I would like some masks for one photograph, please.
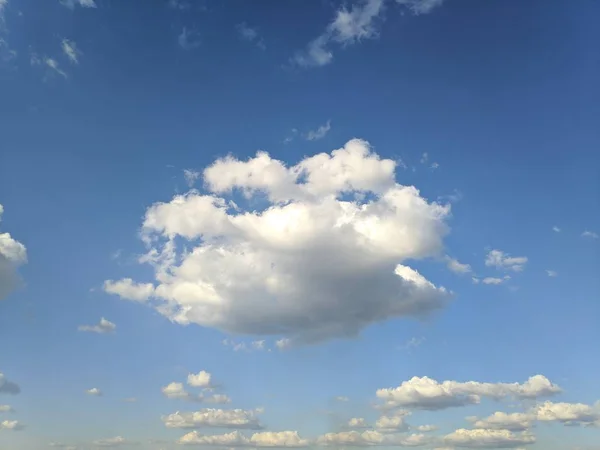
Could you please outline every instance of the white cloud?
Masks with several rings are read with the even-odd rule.
[[[184,177],[187,184],[190,188],[191,188],[202,175],[201,172],[195,171],[191,169],[185,169],[184,172]]]
[[[280,350],[285,350],[289,348],[291,344],[291,340],[287,338],[280,338],[282,339],[278,339],[275,343],[276,347]]]
[[[434,162],[430,165],[430,169],[435,170],[439,168],[440,166],[440,164],[436,162]]]
[[[369,427],[364,418],[351,418],[348,422],[347,426],[350,428],[367,428]]]
[[[524,266],[528,261],[528,258],[523,256],[519,257],[513,257],[507,254],[500,250],[492,250],[488,252],[485,262],[485,266],[492,266],[501,269],[511,270],[519,272],[523,270]]]
[[[502,278],[494,277],[486,277],[481,280],[482,283],[488,285],[496,285],[501,284],[505,282],[510,279],[510,276],[506,276]]]
[[[247,446],[252,447],[274,447],[278,448],[293,447],[305,447],[309,445],[309,441],[301,438],[296,431],[266,432],[260,432],[252,434],[249,438],[237,431],[220,435],[202,435],[195,430],[183,436],[178,442],[178,444],[235,447]]]
[[[457,260],[450,257],[451,256],[446,256],[445,258],[448,269],[455,273],[460,274],[472,273],[472,269],[470,265],[461,263]]]
[[[570,425],[593,425],[600,426],[600,403],[594,406],[578,403],[555,403],[548,401],[533,408],[531,412],[538,421],[547,422],[559,422]]]
[[[599,237],[599,235],[597,233],[587,230],[583,232],[581,236],[585,238],[598,239]]]
[[[14,412],[14,409],[9,405],[4,405],[0,404],[0,413],[3,413]]]
[[[421,425],[416,427],[416,430],[420,432],[432,432],[437,430],[438,428],[438,427],[434,425],[427,424],[425,425]]]
[[[67,78],[67,74],[60,67],[59,63],[54,59],[49,57],[45,57],[42,62],[50,69],[54,72],[64,77],[65,78]]]
[[[60,3],[64,6],[69,8],[70,9],[74,9],[76,5],[85,8],[96,8],[97,6],[94,0],[60,0]]]
[[[513,413],[509,414],[502,412],[496,412],[492,415],[482,419],[475,417],[474,416],[467,419],[473,423],[474,428],[481,429],[496,429],[514,431],[523,431],[532,427],[532,420],[534,419],[530,414],[520,413]]]
[[[181,48],[187,50],[195,48],[201,45],[201,43],[198,32],[194,30],[188,30],[187,27],[183,27],[181,32],[178,36],[178,43]]]
[[[406,6],[416,15],[426,14],[430,13],[433,9],[442,5],[445,0],[396,0],[397,3]]]
[[[115,281],[110,280],[105,281],[103,287],[105,292],[119,296],[125,299],[137,301],[144,301],[154,294],[154,286],[150,283],[135,283],[131,278],[126,278],[115,282]]]
[[[259,410],[246,410],[238,409],[226,410],[220,409],[206,408],[196,412],[178,412],[162,417],[164,424],[169,428],[199,428],[203,427],[224,428],[251,429],[261,429],[262,427],[257,417]]]
[[[21,281],[18,275],[17,269],[27,262],[27,254],[26,247],[21,243],[12,238],[11,234],[7,233],[0,233],[0,301],[7,297],[12,291],[18,287]],[[4,209],[0,203],[0,222],[1,222]]]
[[[422,164],[426,164],[428,162],[429,158],[429,156],[427,152],[424,152],[421,157],[420,162]]]
[[[524,384],[514,383],[484,383],[472,381],[467,382],[447,381],[440,383],[428,377],[414,377],[395,388],[379,389],[376,393],[377,397],[385,402],[387,407],[403,407],[427,410],[437,410],[480,403],[481,397],[487,397],[493,399],[501,399],[507,397],[514,397],[522,399],[530,399],[557,394],[562,391],[559,387],[553,384],[543,375],[537,375],[529,378]]]
[[[161,387],[161,391],[168,399],[175,399],[200,402],[204,400],[204,397],[200,394],[196,395],[190,393],[185,390],[182,383],[176,382],[172,382],[162,388]]]
[[[244,342],[237,342],[231,339],[225,339],[221,342],[226,346],[231,347],[235,352],[244,351],[264,351],[266,348],[265,344],[265,340],[255,340],[248,343]]]
[[[130,441],[120,436],[117,436],[112,438],[102,439],[93,441],[92,444],[99,447],[117,447],[134,445],[138,442]]]
[[[250,42],[254,42],[259,49],[265,50],[266,46],[264,42],[264,39],[260,37],[257,29],[249,26],[244,22],[236,25],[236,29],[241,39]]]
[[[174,197],[171,202],[155,204],[147,210],[142,229],[143,240],[151,247],[144,259],[155,267],[157,286],[135,283],[130,279],[105,282],[105,291],[141,301],[153,295],[156,309],[175,323],[185,324],[194,323],[231,333],[261,335],[286,335],[287,339],[310,342],[357,335],[370,324],[400,317],[422,317],[446,304],[451,295],[443,288],[438,288],[402,261],[437,256],[443,247],[443,239],[448,230],[445,221],[450,211],[450,206],[427,202],[415,187],[396,184],[394,178],[396,162],[378,157],[364,140],[353,139],[340,149],[306,158],[292,168],[262,152],[245,162],[229,157],[218,160],[204,171],[204,182],[211,194],[202,195],[196,191]],[[245,211],[226,197],[237,189],[248,198],[263,194],[270,202],[268,209]],[[173,242],[179,235],[193,246],[179,254]],[[371,200],[363,200],[366,192],[374,194]]]
[[[209,372],[202,370],[196,374],[190,373],[187,378],[187,384],[194,387],[205,388],[209,388],[213,387],[211,381],[213,376]]]
[[[553,226],[552,230],[555,232],[559,233],[560,231],[561,233],[561,229],[557,226]]]
[[[385,433],[406,431],[411,427],[405,422],[405,417],[411,413],[402,411],[393,415],[383,415],[376,421],[375,426],[377,430]]]
[[[228,396],[224,394],[215,394],[205,398],[206,403],[221,404],[227,404],[231,403],[231,398]]]
[[[66,38],[62,40],[62,48],[63,52],[69,59],[73,64],[78,64],[78,57],[83,53],[77,48],[77,44],[73,41]]]
[[[5,420],[0,422],[0,430],[9,430],[16,431],[21,430],[25,427],[18,421],[16,420]]]
[[[110,333],[116,331],[116,325],[103,317],[102,317],[97,325],[89,326],[91,325],[83,325],[78,327],[78,331],[90,332],[102,334]]]
[[[546,270],[547,275],[550,277],[556,277],[558,276],[558,272],[557,272],[553,270]]]
[[[516,434],[508,430],[480,429],[466,430],[468,429],[459,429],[445,436],[444,443],[458,447],[471,448],[515,448],[524,445],[532,444],[536,441],[535,437],[527,432]]]
[[[19,394],[21,390],[20,389],[19,385],[13,382],[8,380],[5,375],[1,372],[0,373],[0,394],[10,394],[14,395]]]
[[[328,120],[325,124],[320,126],[315,130],[310,130],[306,135],[306,139],[310,141],[318,140],[324,138],[326,134],[330,131],[331,127],[331,122]]]
[[[95,396],[101,396],[103,395],[100,389],[96,388],[92,388],[85,391],[88,395]]]
[[[349,400],[349,398],[345,396],[336,396],[334,399],[339,402],[348,402]]]
[[[383,434],[378,431],[368,430],[361,432],[352,430],[326,434],[317,438],[316,444],[326,446],[346,446],[350,447],[371,446],[404,446],[409,447],[426,445],[432,441],[430,438],[422,434],[402,435],[389,435]]]

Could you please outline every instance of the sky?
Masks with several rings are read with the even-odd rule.
[[[358,448],[597,450],[600,440],[600,326],[600,126],[598,1],[466,0],[230,1],[0,0],[0,449],[117,449]]]

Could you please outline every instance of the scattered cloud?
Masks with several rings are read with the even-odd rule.
[[[103,394],[100,389],[96,388],[93,388],[86,390],[86,394],[93,396],[102,396]]]
[[[8,380],[4,374],[0,371],[0,394],[10,394],[15,395],[21,392],[19,385],[13,382]]]
[[[350,428],[369,428],[369,426],[364,418],[352,418],[348,421],[347,426]]]
[[[596,233],[591,231],[586,230],[580,235],[585,238],[598,239],[599,237],[600,236]]]
[[[116,325],[103,317],[102,317],[97,325],[89,326],[91,325],[83,325],[78,327],[79,331],[96,333],[103,334],[114,332],[116,329]]]
[[[223,345],[230,347],[236,352],[241,351],[262,351],[266,349],[265,344],[265,340],[258,340],[252,341],[248,343],[244,342],[237,342],[231,339],[225,339],[221,341]]]
[[[180,0],[169,0],[167,4],[171,8],[181,10],[181,11],[189,9],[191,5],[186,1]]]
[[[516,448],[521,446],[535,443],[535,436],[527,432],[516,434],[508,430],[482,429],[475,429],[471,430],[463,429],[459,429],[447,435],[443,439],[445,444],[458,447],[475,448]]]
[[[200,37],[198,32],[194,30],[188,30],[187,27],[183,27],[182,31],[178,36],[178,44],[182,49],[189,50],[196,48],[201,45]]]
[[[256,429],[260,429],[263,427],[257,417],[259,411],[255,410],[246,410],[238,409],[226,410],[220,409],[206,408],[196,412],[178,412],[162,417],[162,420],[166,427],[171,428],[200,428],[204,427],[217,428]]]
[[[319,140],[325,137],[328,132],[330,131],[331,127],[331,122],[328,120],[325,124],[320,126],[315,130],[311,130],[306,133],[305,138],[310,141]]]
[[[282,351],[287,349],[290,348],[291,344],[291,340],[287,338],[280,338],[282,339],[278,339],[275,343],[275,346],[280,350]]]
[[[204,398],[202,394],[192,394],[186,391],[182,383],[178,382],[172,382],[160,389],[164,396],[170,399],[176,399],[190,401],[199,402],[203,402]]]
[[[420,162],[422,164],[427,164],[428,160],[429,160],[429,156],[427,152],[424,152],[421,157]]]
[[[112,447],[112,448],[124,446],[135,445],[139,443],[137,442],[128,440],[120,436],[111,438],[103,439],[93,441],[92,444],[99,447]]]
[[[290,134],[286,137],[284,138],[283,143],[286,144],[287,144],[293,141],[297,135],[298,134],[298,130],[296,128],[292,128]]]
[[[4,299],[20,285],[21,281],[17,271],[19,267],[27,263],[27,254],[26,247],[21,243],[12,238],[11,233],[0,233],[0,301]],[[0,203],[0,224],[3,216],[4,208]],[[2,378],[0,376],[0,387]]]
[[[318,445],[329,446],[367,447],[374,446],[402,446],[411,447],[425,445],[433,441],[432,439],[422,434],[402,435],[390,435],[381,433],[378,431],[368,430],[361,432],[353,430],[326,434],[317,438],[316,442]]]
[[[430,165],[430,169],[435,170],[439,168],[440,166],[440,164],[436,162],[434,162]]]
[[[578,403],[555,403],[548,401],[533,408],[531,412],[538,421],[547,422],[559,422],[568,425],[578,425],[595,426],[600,427],[600,402],[594,406]]]
[[[507,275],[502,278],[494,277],[486,277],[481,280],[482,283],[488,285],[496,285],[501,284],[511,279],[511,277]]]
[[[273,431],[253,433],[249,438],[237,431],[221,435],[202,435],[195,430],[183,436],[178,442],[179,444],[190,445],[196,445],[232,447],[267,447],[272,448],[301,447],[305,447],[309,445],[309,441],[300,438],[297,431],[291,431],[271,432]]]
[[[416,427],[416,430],[423,433],[428,432],[432,432],[437,430],[438,428],[438,427],[434,425],[427,424],[425,425],[421,425]]]
[[[491,429],[515,431],[524,431],[530,429],[532,425],[533,416],[523,413],[513,413],[509,414],[502,412],[496,412],[488,417],[481,419],[474,417],[467,418],[467,420],[473,423],[473,427],[479,429]]]
[[[184,177],[187,184],[190,188],[191,188],[202,175],[201,172],[195,171],[191,169],[185,169],[184,172]]]
[[[23,429],[24,427],[19,421],[15,420],[5,420],[0,422],[0,430],[7,430],[18,431]]]
[[[446,256],[445,259],[448,269],[455,273],[460,274],[464,274],[471,273],[472,269],[470,265],[461,263],[457,260],[450,257],[451,256]]]
[[[557,272],[553,270],[546,270],[547,275],[550,277],[556,277],[558,276],[558,272]]]
[[[215,394],[204,398],[207,403],[220,404],[227,404],[231,403],[231,398],[228,396],[224,394]]]
[[[77,44],[73,41],[66,38],[62,40],[62,47],[63,53],[67,56],[71,63],[75,64],[79,64],[78,57],[83,53],[77,48]]]
[[[212,380],[212,376],[209,372],[202,370],[196,374],[190,373],[187,378],[187,384],[194,387],[205,388],[213,388]]]
[[[396,413],[392,415],[383,415],[379,417],[375,424],[375,428],[380,432],[387,433],[392,433],[408,431],[411,427],[405,422],[406,417],[410,415],[410,412],[402,410],[394,412]]]
[[[557,233],[561,232],[561,228],[560,228],[557,226],[553,226],[552,230]]]
[[[262,39],[259,34],[257,29],[249,26],[244,22],[236,25],[236,29],[241,39],[246,40],[244,41],[255,43],[257,47],[265,51],[266,47],[263,37]]]
[[[14,409],[9,405],[4,405],[0,404],[0,413],[5,413],[14,412]]]
[[[45,57],[42,61],[44,65],[48,68],[53,72],[60,75],[65,78],[67,78],[67,74],[60,67],[59,63],[54,59],[49,57]]]
[[[94,0],[60,0],[60,4],[70,9],[74,9],[76,5],[85,8],[96,8],[97,6]]]
[[[191,191],[166,203],[156,203],[147,210],[140,236],[150,249],[141,260],[154,266],[157,285],[135,283],[130,279],[105,282],[104,291],[139,301],[152,297],[151,305],[175,323],[184,324],[194,323],[226,332],[250,335],[286,335],[287,339],[304,343],[357,335],[369,324],[399,317],[422,317],[444,306],[450,298],[450,292],[433,284],[415,270],[402,264],[403,260],[428,258],[440,253],[448,228],[445,222],[451,206],[427,202],[415,187],[395,183],[395,161],[378,157],[364,140],[354,139],[338,150],[309,157],[290,168],[261,151],[245,162],[229,156],[218,160],[203,171],[203,178],[208,194]],[[248,199],[259,193],[269,201],[269,208],[262,211],[244,210],[227,197],[235,189]],[[174,243],[176,237],[182,237],[194,246],[179,254]],[[364,193],[373,193],[372,199],[366,201]],[[339,200],[342,194],[351,200]]]
[[[414,377],[395,388],[378,389],[376,394],[379,399],[385,401],[384,405],[388,407],[401,407],[428,410],[439,410],[451,407],[457,407],[480,403],[482,396],[496,400],[508,397],[523,399],[532,399],[540,397],[554,395],[561,392],[560,388],[552,383],[542,375],[537,375],[530,378],[523,384],[515,383],[484,383],[472,381],[468,382],[446,381],[440,383],[428,377]]]
[[[528,258],[523,256],[517,257],[513,257],[507,254],[500,250],[490,250],[486,256],[485,265],[495,267],[499,269],[511,270],[514,271],[519,272],[524,269],[524,265],[528,262]]]
[[[426,339],[423,337],[419,338],[413,337],[412,338],[402,345],[401,346],[400,348],[404,349],[409,351],[418,347],[424,343]]]

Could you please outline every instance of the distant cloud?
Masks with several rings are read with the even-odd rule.
[[[249,26],[244,22],[236,25],[236,29],[241,39],[242,39],[248,42],[252,42],[256,44],[261,50],[265,50],[266,46],[263,38],[259,34],[257,29]]]
[[[19,421],[15,420],[5,420],[1,422],[0,423],[0,430],[7,430],[18,431],[23,429],[24,427]]]
[[[547,275],[550,277],[556,277],[558,276],[558,272],[557,272],[553,270],[546,270]]]
[[[114,332],[116,329],[116,325],[103,317],[102,317],[97,325],[89,326],[91,325],[83,325],[78,327],[79,331],[87,332],[91,332],[100,334],[104,334]]]
[[[186,182],[189,188],[190,187],[191,188],[202,175],[201,172],[195,171],[191,169],[185,169],[184,172],[184,177]]]
[[[460,274],[464,274],[472,272],[472,269],[470,265],[461,263],[457,260],[450,257],[451,256],[446,256],[445,259],[448,269],[455,273]]]
[[[434,170],[438,169],[440,166],[440,164],[436,162],[433,162],[430,166],[431,169]]]
[[[185,10],[189,9],[191,5],[186,1],[182,0],[169,0],[167,4],[171,8],[181,10]]]
[[[9,405],[4,405],[0,404],[0,413],[5,413],[14,412],[14,409]]]
[[[379,24],[384,18],[384,0],[359,0],[349,8],[343,5],[336,11],[332,20],[321,35],[309,42],[304,50],[296,53],[290,60],[291,64],[303,67],[318,67],[326,65],[332,62],[333,58],[332,46],[337,45],[344,48],[367,39],[373,39],[379,36]],[[414,15],[420,15],[429,13],[435,8],[442,5],[443,0],[396,0],[396,3],[405,7]]]
[[[93,441],[92,444],[99,447],[114,447],[112,448],[124,446],[136,445],[139,443],[134,441],[130,441],[120,436],[111,438],[103,439]]]
[[[70,9],[74,9],[76,5],[85,8],[96,8],[97,6],[94,0],[60,0],[60,4]]]
[[[190,401],[201,402],[205,399],[202,394],[193,394],[186,391],[182,383],[178,382],[172,382],[160,389],[164,396],[170,399],[176,399]]]
[[[561,233],[561,229],[557,226],[553,226],[552,230],[555,232],[559,233],[560,231]]]
[[[187,378],[187,384],[194,387],[205,388],[213,388],[212,380],[212,376],[209,372],[202,370],[196,374],[190,373]]]
[[[78,56],[81,55],[81,51],[77,49],[77,44],[73,41],[66,38],[62,40],[62,48],[63,52],[69,59],[73,64],[78,64]]]
[[[599,237],[600,236],[596,233],[591,231],[586,230],[580,235],[585,238],[598,239]]]
[[[96,388],[93,388],[86,390],[86,394],[93,396],[102,396],[103,394],[100,389]]]
[[[429,156],[427,152],[424,152],[421,157],[420,162],[422,164],[427,164],[428,160],[429,160]]]
[[[259,429],[263,428],[257,416],[261,412],[258,410],[247,410],[237,409],[227,410],[207,408],[194,412],[178,412],[162,417],[163,422],[167,428],[202,428],[206,427],[217,428],[254,429]]]
[[[284,350],[288,349],[291,345],[291,340],[287,338],[281,338],[275,342],[276,347],[280,350]]]
[[[4,299],[21,284],[21,280],[18,274],[18,268],[27,263],[27,251],[25,246],[20,242],[12,238],[11,233],[0,233],[0,302]],[[0,225],[4,209],[0,203]],[[0,376],[0,390],[1,388],[1,382],[2,378]]]
[[[482,279],[481,281],[483,284],[490,285],[496,285],[504,283],[506,281],[510,280],[511,277],[507,275],[502,278],[492,277],[487,277]]]
[[[364,418],[352,418],[348,421],[347,426],[349,428],[368,428],[369,426]]]
[[[471,430],[465,429],[459,429],[443,437],[443,441],[446,445],[450,445],[454,447],[465,448],[516,448],[535,443],[536,439],[533,434],[526,432],[518,434],[512,432],[508,430],[476,429]]]
[[[329,119],[325,124],[320,126],[315,130],[311,130],[307,132],[305,138],[310,141],[318,140],[324,138],[331,128],[331,122]]]
[[[183,27],[182,31],[178,36],[178,43],[181,48],[186,50],[193,49],[201,45],[201,42],[199,37],[199,33],[193,30],[188,30],[187,27]]]
[[[528,258],[523,256],[517,257],[513,257],[507,254],[500,250],[492,250],[488,252],[485,262],[485,265],[495,267],[499,269],[506,269],[518,272],[523,270],[524,266],[528,261]]]
[[[230,347],[236,352],[243,351],[262,351],[266,349],[264,340],[258,340],[252,341],[248,343],[244,342],[236,342],[230,339],[225,339],[221,341],[223,345]]]
[[[401,346],[402,349],[410,350],[418,347],[424,343],[426,339],[423,337],[419,338],[413,337]]]
[[[0,371],[0,394],[10,394],[15,395],[21,392],[19,385],[13,382],[8,380],[4,374]]]
[[[59,64],[55,59],[48,57],[47,57],[43,59],[43,63],[51,70],[65,78],[67,78],[67,74],[61,69]]]
[[[125,299],[143,302],[153,295],[154,291],[154,286],[150,283],[135,283],[132,279],[127,278],[117,281],[108,280],[104,282],[103,288],[105,292],[115,295],[119,295],[120,297]]]

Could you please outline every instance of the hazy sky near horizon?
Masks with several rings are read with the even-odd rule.
[[[600,111],[598,2],[490,0],[234,1],[0,0],[0,448],[14,450],[124,448],[176,449],[186,445],[211,448],[417,447],[426,450],[464,448],[554,450],[600,450],[599,322],[600,318]]]

